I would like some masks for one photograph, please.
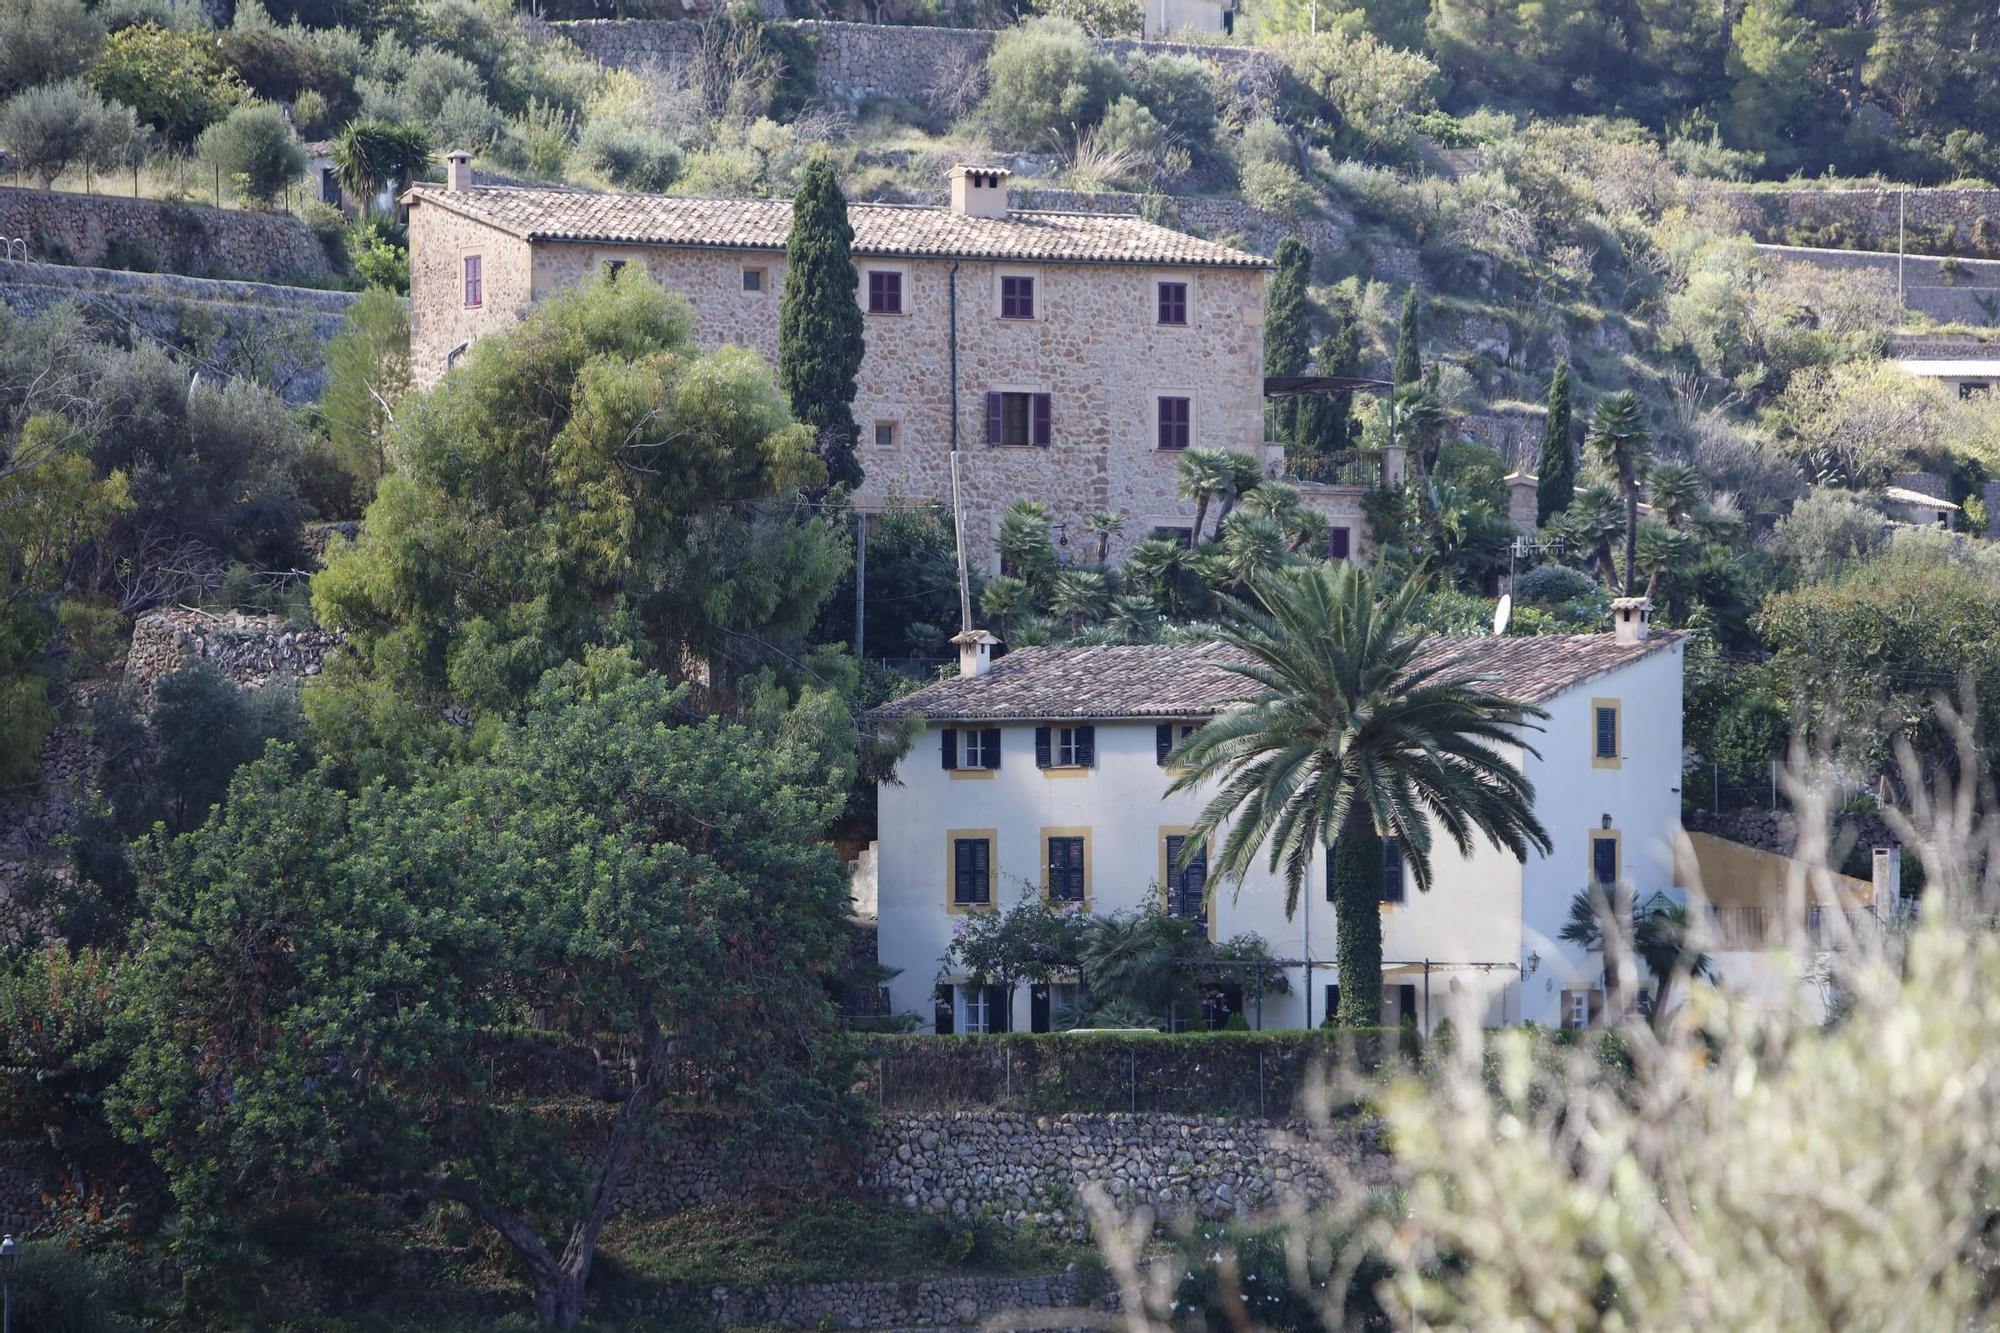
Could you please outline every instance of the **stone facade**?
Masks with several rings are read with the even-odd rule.
[[[992,30],[808,20],[790,25],[810,38],[816,52],[815,79],[820,100],[829,107],[853,110],[870,98],[897,99],[936,111],[962,110],[966,77],[983,78],[983,64],[997,34]],[[643,71],[651,65],[671,69],[687,59],[701,39],[701,21],[685,20],[590,20],[549,24],[544,29],[568,38],[606,66]],[[1098,47],[1121,63],[1139,54],[1173,52],[1193,55],[1210,63],[1227,81],[1246,86],[1272,81],[1279,67],[1272,57],[1251,47],[1102,38]]]
[[[308,227],[291,214],[219,209],[195,204],[0,186],[0,237],[25,239],[30,259],[65,264],[95,265],[112,258],[126,266],[155,267],[178,273],[269,280],[323,277],[332,271],[325,251]]]
[[[862,259],[861,268],[902,273],[904,314],[868,316],[855,410],[867,483],[860,503],[879,507],[892,491],[908,497],[948,497],[953,436],[953,295],[956,291],[956,417],[969,550],[984,560],[993,549],[1002,514],[1018,498],[1044,499],[1075,542],[1087,513],[1124,510],[1128,529],[1112,554],[1121,556],[1156,526],[1187,526],[1193,507],[1175,496],[1176,453],[1157,449],[1157,396],[1192,399],[1191,443],[1263,453],[1262,342],[1263,269],[1074,263],[1000,264],[976,259]],[[529,242],[442,208],[411,210],[413,365],[419,385],[436,382],[455,347],[514,323],[526,305],[583,281],[609,259],[643,265],[654,280],[689,297],[704,346],[744,345],[775,365],[784,257],[776,251]],[[985,442],[988,392],[1047,393],[1052,407],[1049,447],[989,447]],[[1036,278],[1037,319],[1000,319],[998,295],[1002,274]],[[1156,323],[1155,283],[1166,277],[1189,283],[1189,322],[1183,327]],[[479,307],[466,307],[462,275],[466,255],[480,254],[484,289]],[[744,270],[759,270],[758,291],[745,290]]]
[[[1899,256],[1893,252],[1827,249],[1761,244],[1755,248],[1769,259],[1786,263],[1803,264],[1837,273],[1871,272],[1885,275],[1893,283],[1901,268],[1905,306],[1942,322],[1989,326],[2000,325],[2000,260],[1942,259],[1917,255]]]
[[[126,322],[145,336],[195,356],[209,365],[265,383],[293,405],[315,400],[324,387],[326,343],[339,332],[355,293],[64,265],[0,260],[0,301],[27,315],[67,301],[76,303],[93,317],[111,316]]]

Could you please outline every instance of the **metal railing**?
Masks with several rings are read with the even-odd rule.
[[[1709,948],[1726,951],[1768,951],[1791,947],[1801,942],[1815,950],[1838,950],[1879,930],[1881,925],[1873,909],[1833,909],[1822,906],[1808,907],[1801,922],[1778,908],[1746,906],[1709,906]]]
[[[1382,461],[1379,453],[1373,451],[1351,450],[1335,454],[1316,457],[1287,456],[1282,464],[1284,480],[1321,484],[1379,487],[1382,480]]]

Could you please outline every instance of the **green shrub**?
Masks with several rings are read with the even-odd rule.
[[[1044,17],[1000,33],[987,62],[989,89],[982,106],[995,131],[1010,143],[1023,147],[1037,147],[1066,141],[1095,124],[1121,88],[1122,78],[1113,62],[1099,52],[1080,26],[1069,20]]]
[[[312,47],[281,32],[268,28],[238,29],[217,33],[215,41],[222,61],[256,95],[267,100],[294,102],[309,90],[349,115],[356,106],[352,78]]]
[[[469,61],[435,48],[424,48],[413,57],[404,71],[400,86],[401,95],[419,119],[430,121],[437,117],[447,97],[454,92],[481,93],[487,83]]]
[[[81,0],[0,0],[0,98],[35,85],[72,78],[85,69],[94,57],[105,36],[101,20],[86,9]]]
[[[1036,14],[1075,23],[1090,35],[1100,37],[1115,37],[1138,34],[1143,28],[1144,12],[1140,0],[1030,0],[1031,7]]]
[[[1597,591],[1597,583],[1586,573],[1569,566],[1557,564],[1543,564],[1526,571],[1515,578],[1512,591],[1516,603],[1557,604],[1588,596]]]
[[[1300,217],[1310,212],[1314,205],[1314,197],[1310,188],[1296,169],[1283,163],[1255,161],[1243,165],[1239,175],[1242,197],[1253,206],[1282,217]]]
[[[1138,57],[1127,66],[1125,74],[1134,94],[1178,140],[1191,147],[1206,146],[1212,141],[1218,118],[1215,86],[1207,65],[1197,57],[1173,53]]]
[[[348,243],[353,273],[365,286],[380,287],[406,295],[409,290],[409,254],[406,241],[398,229],[383,219],[369,219],[349,233]]]
[[[64,171],[77,165],[104,171],[126,160],[139,136],[130,108],[108,106],[81,81],[68,80],[29,89],[0,104],[0,142],[23,170],[40,180],[45,189]]]
[[[222,119],[231,108],[247,99],[248,90],[222,63],[211,34],[169,30],[150,23],[112,33],[90,73],[90,81],[106,99],[132,107],[140,119],[157,129],[176,145],[191,144],[208,126]]]
[[[573,160],[586,171],[600,175],[616,187],[647,192],[665,192],[680,175],[680,157],[671,141],[659,131],[602,120],[591,121],[579,137]]]
[[[282,109],[268,104],[236,107],[226,118],[203,132],[197,142],[198,155],[235,181],[247,200],[268,206],[281,192],[304,176],[307,166],[306,154]]]
[[[333,128],[330,104],[325,96],[316,90],[309,89],[299,94],[292,107],[293,120],[301,135],[309,139],[326,137]]]
[[[1157,164],[1167,150],[1167,129],[1149,109],[1129,95],[1121,95],[1109,107],[1093,133],[1099,150],[1131,158],[1140,171],[1150,164]]]
[[[484,152],[506,131],[507,121],[500,109],[477,92],[463,89],[453,89],[444,99],[438,111],[429,122],[439,141],[449,149],[460,149],[477,154]]]

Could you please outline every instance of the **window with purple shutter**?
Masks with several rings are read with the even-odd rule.
[[[989,392],[986,396],[986,442],[990,445],[1013,446],[1045,446],[1050,445],[1052,433],[1052,401],[1050,395],[1043,393]]]
[[[902,274],[898,272],[882,271],[869,271],[868,276],[867,309],[870,314],[903,314],[902,291]]]
[[[1034,278],[1026,276],[1003,276],[1001,280],[1001,317],[1008,319],[1030,320],[1034,318]]]
[[[1158,284],[1157,319],[1161,325],[1186,325],[1188,321],[1188,284],[1183,281],[1163,281]]]
[[[1051,395],[1044,393],[1032,394],[1032,441],[1034,445],[1046,447],[1051,443],[1052,427],[1052,406]]]
[[[1183,450],[1189,447],[1191,434],[1191,399],[1183,396],[1163,396],[1157,399],[1157,445],[1160,450]]]
[[[464,304],[467,308],[480,307],[483,303],[483,284],[481,255],[466,255],[464,259]]]

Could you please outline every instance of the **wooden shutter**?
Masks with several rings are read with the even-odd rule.
[[[954,997],[951,986],[947,984],[936,987],[933,997],[934,1032],[939,1035],[951,1035],[955,1029]]]
[[[1610,707],[1598,707],[1595,711],[1595,755],[1599,758],[1617,758],[1617,709]]]
[[[1178,863],[1181,852],[1185,844],[1185,835],[1169,834],[1165,838],[1166,884],[1166,908],[1170,916],[1181,916],[1181,892],[1184,876]]]
[[[1035,760],[1037,767],[1045,769],[1051,767],[1052,762],[1051,751],[1051,741],[1052,729],[1048,726],[1039,726],[1035,732]]]
[[[1334,903],[1336,899],[1334,864],[1335,859],[1333,846],[1328,846],[1325,850],[1325,894],[1327,903]]]
[[[1001,765],[1001,733],[999,728],[986,728],[981,731],[982,757],[987,768],[998,770]]]
[[[1083,725],[1075,728],[1075,761],[1078,766],[1093,767],[1095,762],[1094,743],[1094,725]]]
[[[1163,767],[1167,764],[1168,758],[1174,744],[1174,727],[1169,722],[1156,725],[1156,756],[1158,764]]]
[[[1614,884],[1617,879],[1617,841],[1608,837],[1594,837],[1592,843],[1592,865],[1594,882],[1603,885]]]
[[[1382,844],[1383,860],[1383,883],[1382,900],[1388,902],[1401,902],[1405,900],[1405,869],[1399,841],[1393,837],[1384,839]]]
[[[986,409],[986,444],[997,445],[1001,443],[1002,429],[1002,395],[997,392],[990,392],[985,395]]]
[[[984,838],[957,839],[954,846],[954,900],[960,904],[983,904],[990,901],[990,843]]]
[[[942,767],[947,770],[954,770],[958,765],[958,734],[955,728],[946,728],[941,731],[942,747]]]
[[[1324,1022],[1329,1025],[1337,1024],[1340,988],[1337,983],[1329,983],[1324,986],[1325,1006],[1325,1013]]]
[[[1051,395],[1044,393],[1033,394],[1032,411],[1032,444],[1047,447],[1051,443],[1052,423],[1052,408]]]

